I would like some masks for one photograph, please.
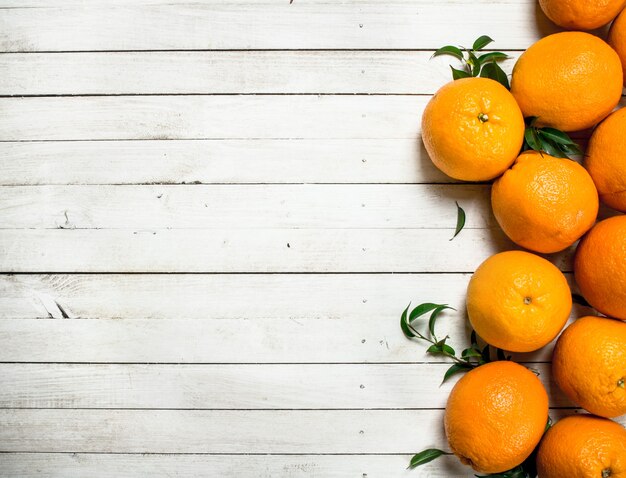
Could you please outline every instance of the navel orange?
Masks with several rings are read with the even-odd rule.
[[[579,319],[569,326],[560,336],[555,347],[552,366],[553,376],[558,386],[573,402],[596,415],[611,418],[626,414],[626,323],[609,318],[588,316]]]
[[[443,86],[428,103],[422,116],[422,138],[427,151],[434,164],[445,173],[454,178],[467,181],[478,181],[489,180],[502,174],[513,162],[522,145],[524,132],[524,121],[520,110],[514,98],[505,87],[493,80],[485,78],[466,78],[451,82]]]
[[[609,116],[595,129],[592,135],[586,152],[584,164],[591,176],[597,188],[601,200],[606,204],[622,212],[626,212],[626,108],[622,108]]]
[[[591,305],[600,312],[606,315],[621,319],[626,320],[626,215],[619,215],[599,222],[581,241],[577,249],[574,264],[575,277],[582,294]]]
[[[493,212],[498,222],[508,237],[516,243],[526,248],[537,252],[546,253],[561,251],[574,243],[594,224],[599,207],[598,195],[592,179],[586,170],[576,162],[566,159],[555,158],[544,153],[529,151],[520,155],[511,169],[493,183],[491,196]]]
[[[559,26],[572,30],[592,30],[605,25],[612,21],[626,5],[626,1],[622,0],[539,0],[540,6],[547,17]]]
[[[516,363],[505,361],[499,361],[484,365],[472,370],[460,379],[451,392],[447,403],[445,415],[445,428],[450,447],[463,463],[471,466],[477,471],[485,473],[499,473],[510,469],[522,463],[532,452],[542,437],[548,418],[548,396],[541,382],[531,371]]]
[[[470,280],[467,293],[467,312],[472,327],[487,343],[505,350],[517,352],[528,352],[536,350],[544,346],[554,339],[563,328],[569,316],[572,305],[571,293],[565,277],[557,267],[542,257],[524,251],[508,251],[493,255],[480,265]]]
[[[614,21],[611,26],[607,40],[609,44],[618,54],[621,61],[624,74],[624,84],[626,87],[626,8]]]
[[[560,420],[548,430],[539,447],[537,455],[537,470],[539,478],[626,478],[626,430],[620,425],[610,420],[589,415],[573,415]]]
[[[603,119],[613,110],[620,100],[622,92],[623,74],[619,56],[611,47],[598,37],[582,32],[563,32],[548,36],[538,41],[520,56],[513,70],[511,84],[511,92],[517,101],[525,117],[537,117],[536,126],[550,126],[565,131],[575,131],[592,127]]]

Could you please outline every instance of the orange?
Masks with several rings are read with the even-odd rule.
[[[620,425],[610,420],[589,415],[573,415],[560,420],[548,430],[538,449],[537,458],[537,466],[538,476],[542,478],[626,478],[626,430]]]
[[[463,463],[471,466],[477,471],[484,473],[499,473],[510,469],[520,464],[528,457],[539,442],[544,431],[548,417],[548,396],[539,379],[528,369],[516,363],[505,361],[499,361],[486,364],[470,371],[460,379],[451,392],[447,404],[445,414],[445,430],[451,449]]]
[[[597,190],[588,172],[576,162],[566,159],[555,158],[544,153],[530,151],[521,154],[511,169],[494,182],[491,196],[493,212],[498,222],[508,237],[516,243],[528,249],[543,253],[550,253],[563,250],[580,238],[595,222],[599,206]]]
[[[491,179],[500,175],[512,164],[522,145],[524,132],[524,120],[516,101],[506,88],[494,80],[483,78],[466,78],[451,82],[443,86],[428,103],[422,117],[422,138],[427,151],[435,166],[453,178],[468,181],[482,181]]]
[[[626,212],[626,107],[613,113],[598,126],[593,133],[585,156],[585,165],[596,185],[601,200],[608,205],[622,212]]]
[[[564,331],[558,339],[553,356],[552,373],[557,384],[570,400],[593,414],[610,418],[626,414],[626,323],[609,318],[588,316],[577,320]]]
[[[583,239],[578,246],[574,262],[575,277],[583,296],[598,311],[606,315],[621,319],[626,320],[626,216],[620,215],[599,222]]]
[[[621,99],[623,78],[622,67],[617,53],[607,44],[599,38],[584,32],[564,32],[548,36],[538,41],[520,56],[513,70],[511,84],[511,92],[518,102],[524,115],[537,117],[536,126],[550,126],[565,131],[575,131],[592,127],[607,116],[615,107]]]
[[[592,30],[605,25],[612,21],[620,12],[624,7],[626,3],[624,0],[539,0],[540,5],[547,17],[559,26],[572,30]]]
[[[467,311],[472,328],[488,343],[502,349],[517,352],[528,352],[536,350],[551,342],[563,328],[569,316],[572,305],[572,297],[567,281],[558,268],[545,259],[530,253],[521,251],[509,251],[494,255],[481,264],[470,280],[467,293]]]
[[[608,37],[608,43],[618,54],[621,60],[624,76],[624,85],[626,85],[626,10],[624,10],[615,20],[611,26]]]

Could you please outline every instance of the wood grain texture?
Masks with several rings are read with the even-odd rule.
[[[517,247],[498,229],[466,229],[451,242],[454,228],[444,229],[263,229],[236,229],[170,230],[139,229],[135,230],[24,229],[14,230],[4,229],[0,235],[0,272],[201,272],[206,273],[251,272],[258,273],[295,272],[473,272],[478,265],[492,254]],[[548,257],[563,271],[571,271],[572,248]]]
[[[10,476],[24,478],[82,478],[86,476],[97,478],[193,478],[211,476],[230,478],[390,478],[467,478],[469,471],[454,457],[445,456],[434,462],[413,470],[406,470],[411,455],[202,455],[117,454],[113,455],[77,453],[20,453],[1,453],[0,458],[0,469]]]
[[[11,385],[0,391],[0,408],[30,408],[209,409],[421,409],[444,408],[450,391],[456,379],[441,384],[443,376],[450,364],[424,364],[260,365],[190,365],[0,364],[0,381]],[[552,391],[551,407],[575,407],[558,390],[551,379],[550,366],[546,364],[532,364],[546,388]]]
[[[192,185],[188,186],[45,186],[5,187],[0,189],[0,201],[4,206],[0,211],[0,229],[154,229],[268,229],[287,228],[310,229],[399,229],[406,228],[449,229],[457,223],[457,202],[462,205],[467,214],[466,229],[498,227],[490,207],[490,187],[486,185],[459,185],[453,188],[442,185],[282,185],[275,186],[257,185],[216,185],[210,186]]]
[[[531,0],[516,2],[505,0],[460,1],[396,0],[382,4],[376,1],[351,0],[346,2],[310,1],[279,2],[268,0],[241,2],[235,0],[211,2],[170,1],[166,3],[149,0],[134,2],[129,0],[112,3],[103,1],[91,2],[89,9],[76,0],[48,2],[19,2],[4,0],[0,12],[0,50],[5,51],[22,51],[183,50],[206,49],[433,49],[448,43],[469,44],[489,27],[489,34],[499,40],[500,48],[518,49],[525,48],[545,34],[557,31]]]
[[[161,52],[128,52],[51,54],[0,54],[0,95],[65,95],[150,94],[286,94],[432,94],[451,79],[449,64],[456,61],[451,57],[431,58],[433,51],[309,51]],[[506,72],[510,72],[519,52],[509,52],[511,59],[501,63]]]

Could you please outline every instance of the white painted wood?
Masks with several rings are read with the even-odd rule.
[[[466,229],[498,227],[490,207],[490,187],[486,185],[460,185],[453,187],[442,185],[282,185],[275,186],[257,185],[235,186],[231,185],[193,186],[45,186],[5,187],[0,189],[0,228],[5,229],[94,229],[247,229],[295,228],[308,229],[423,228],[434,229],[455,227],[457,219],[457,201],[467,213]]]
[[[557,30],[530,0],[519,1],[501,0],[461,1],[397,0],[386,2],[355,0],[339,2],[296,0],[291,4],[287,1],[246,1],[190,2],[179,0],[164,3],[151,0],[108,2],[101,0],[90,3],[88,8],[80,1],[26,2],[8,0],[1,3],[9,8],[0,9],[0,50],[6,51],[146,50],[217,49],[432,49],[448,43],[471,45],[474,39],[486,33],[497,39],[500,48],[518,49],[525,48],[542,36]]]
[[[452,57],[431,58],[433,51],[309,51],[161,52],[128,52],[51,54],[0,54],[0,95],[31,95],[172,94],[306,93],[349,94],[432,94],[451,79],[449,64],[457,63]],[[509,73],[520,52],[507,52],[512,58],[500,64]]]
[[[492,254],[516,247],[499,229],[466,229],[451,242],[454,226],[447,229],[270,229],[153,230],[149,229],[125,230],[89,230],[67,229],[33,230],[2,230],[0,237],[0,272],[283,272],[473,272],[478,265]],[[572,248],[548,257],[562,270],[571,271]]]
[[[188,410],[60,410],[0,409],[0,450],[7,451],[74,452],[169,453],[339,453],[410,454],[432,446],[445,447],[442,416],[444,411],[421,410],[259,411],[240,411],[228,410],[210,411]],[[559,411],[552,414],[556,417],[573,412]],[[625,423],[624,417],[617,422]]]
[[[442,457],[436,461],[413,470],[406,470],[411,455],[169,455],[150,455],[65,453],[61,454],[29,453],[25,454],[3,453],[0,457],[0,469],[10,476],[24,478],[83,478],[87,476],[94,478],[195,478],[213,476],[228,478],[400,478],[465,478],[473,476],[468,468],[464,466],[454,457]]]
[[[0,140],[176,139],[188,139],[309,138],[313,139],[390,138],[418,140],[421,113],[429,98],[424,96],[304,96],[262,95],[258,96],[161,96],[119,97],[46,97],[0,98],[0,112],[4,119],[0,126]]]
[[[429,159],[421,141],[413,139],[331,139],[321,141],[311,139],[289,140],[187,140],[113,141],[0,142],[0,185],[37,184],[121,184],[154,183],[178,184],[186,183],[438,183],[456,182],[437,170]]]
[[[335,365],[103,365],[29,364],[0,364],[0,381],[11,385],[0,390],[0,408],[117,408],[178,409],[417,409],[444,408],[450,391],[456,379],[440,384],[449,364]],[[575,407],[558,390],[551,380],[550,367],[545,364],[531,364],[546,387],[553,391],[551,407]]]

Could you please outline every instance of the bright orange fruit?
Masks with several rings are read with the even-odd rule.
[[[510,361],[499,361],[484,365],[472,370],[460,379],[451,392],[447,403],[445,415],[445,428],[450,447],[463,463],[471,466],[477,471],[484,473],[499,473],[510,469],[520,464],[528,457],[539,442],[544,431],[548,417],[548,397],[544,387],[537,377],[525,367]]]
[[[531,46],[519,58],[514,68],[511,83],[511,92],[517,101],[525,117],[537,117],[536,126],[550,126],[565,131],[575,131],[592,127],[606,117],[615,107],[621,99],[623,78],[622,68],[618,54],[606,43],[598,37],[582,32],[562,32],[545,37]]]
[[[592,30],[605,25],[612,21],[620,12],[626,4],[625,0],[539,0],[540,5],[546,16],[558,25],[571,30]]]
[[[610,420],[589,415],[573,415],[560,420],[548,430],[539,447],[537,457],[538,477],[543,478],[626,478],[626,430],[620,425]]]
[[[494,182],[492,189],[492,206],[494,215],[507,236],[516,243],[526,248],[537,252],[546,253],[558,252],[571,245],[594,225],[599,207],[597,190],[588,172],[576,162],[566,159],[555,158],[544,153],[529,151],[520,155],[511,169]]]
[[[600,312],[606,315],[624,320],[626,320],[626,215],[619,215],[599,222],[581,241],[577,249],[574,264],[575,277],[582,294],[591,305]]]
[[[563,328],[569,316],[573,304],[570,289],[564,276],[558,268],[542,257],[524,251],[507,251],[490,257],[480,265],[470,280],[467,293],[467,310],[470,323],[479,336],[492,345],[505,350],[517,352],[528,352],[536,350],[551,342]]]
[[[451,82],[443,86],[428,103],[422,116],[422,138],[428,154],[435,165],[450,177],[467,181],[482,181],[491,179],[500,175],[512,164],[522,145],[524,132],[524,118],[514,98],[506,88],[494,80],[483,78],[466,78]]]
[[[622,66],[624,73],[624,85],[626,85],[626,10],[624,10],[615,20],[611,26],[608,37],[608,43],[618,54],[621,60]]]

